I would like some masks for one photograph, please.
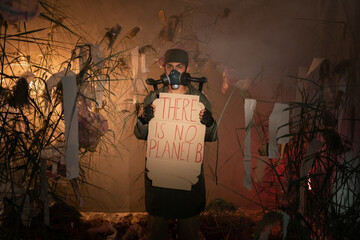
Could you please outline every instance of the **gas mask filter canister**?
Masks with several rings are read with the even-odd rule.
[[[168,83],[170,84],[172,89],[178,89],[180,87],[181,81],[181,76],[182,74],[176,70],[173,69],[168,75],[166,75]]]

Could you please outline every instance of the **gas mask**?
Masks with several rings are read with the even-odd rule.
[[[179,85],[188,85],[188,83],[187,78],[189,74],[184,72],[185,73],[181,73],[174,69],[167,75],[168,74],[163,74],[161,77],[162,81],[163,79],[163,84],[167,86],[168,85],[170,85],[172,89],[177,89],[181,86]]]

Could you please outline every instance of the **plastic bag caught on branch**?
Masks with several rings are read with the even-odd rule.
[[[109,127],[108,122],[102,114],[92,111],[90,107],[91,105],[90,100],[86,99],[83,96],[79,102],[78,109],[79,118],[78,122],[79,126],[79,144],[84,147],[90,147],[97,144],[99,141],[101,136],[105,134]]]

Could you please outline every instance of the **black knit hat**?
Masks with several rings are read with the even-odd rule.
[[[185,51],[181,49],[170,49],[165,53],[165,57],[164,64],[171,62],[178,62],[183,64],[187,66],[188,66],[188,53]]]

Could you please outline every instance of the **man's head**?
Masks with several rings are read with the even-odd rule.
[[[175,69],[176,70],[180,73],[182,73],[186,71],[188,66],[188,53],[185,51],[181,49],[175,49],[169,49],[165,54],[164,65],[164,69],[166,74],[170,74],[171,70]]]

